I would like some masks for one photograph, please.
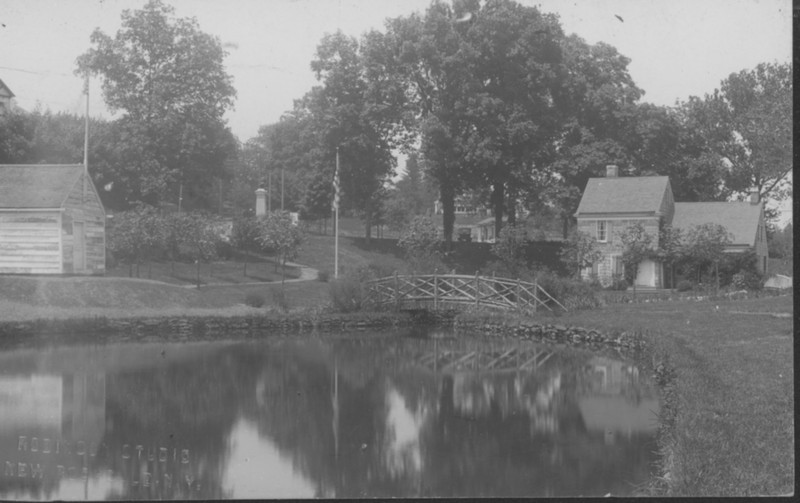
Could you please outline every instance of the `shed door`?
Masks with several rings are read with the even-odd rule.
[[[74,246],[73,250],[74,270],[76,272],[85,270],[85,245],[84,222],[73,222],[73,234]]]

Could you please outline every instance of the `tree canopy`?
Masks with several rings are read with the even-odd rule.
[[[123,10],[121,27],[113,38],[97,29],[91,35],[92,48],[78,58],[76,73],[82,75],[100,75],[104,99],[112,111],[122,111],[123,115],[118,121],[119,133],[114,142],[120,158],[116,163],[116,182],[124,187],[130,199],[156,203],[166,200],[177,201],[179,189],[183,185],[183,197],[206,206],[212,196],[213,180],[228,177],[224,170],[224,161],[235,153],[235,141],[221,115],[234,104],[235,90],[223,64],[225,54],[219,39],[201,31],[194,18],[174,18],[174,9],[158,0],[150,0],[140,11]]]

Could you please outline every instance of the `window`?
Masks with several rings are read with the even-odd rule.
[[[607,242],[607,222],[601,220],[597,222],[597,230],[596,237],[598,242]]]
[[[624,276],[624,264],[620,255],[615,255],[611,257],[612,263],[612,274],[622,277]]]

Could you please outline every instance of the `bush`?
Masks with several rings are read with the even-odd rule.
[[[763,275],[756,271],[741,271],[733,275],[731,279],[731,286],[738,290],[758,291],[763,288],[764,280]]]
[[[694,286],[694,285],[691,281],[687,280],[682,280],[677,283],[676,288],[678,292],[684,292],[693,290]]]
[[[216,252],[216,256],[222,260],[228,261],[232,259],[234,255],[234,248],[230,242],[224,240],[220,240],[215,243]]]
[[[362,283],[358,279],[351,277],[346,277],[341,279],[337,279],[331,282],[329,291],[334,309],[339,312],[352,312],[359,311],[364,307],[365,299],[365,289]]]
[[[560,277],[549,271],[544,270],[538,272],[535,277],[538,284],[550,295],[561,303],[568,309],[581,309],[598,307],[600,303],[593,288],[589,284],[579,280],[569,279]]]
[[[321,282],[328,282],[329,280],[329,274],[328,272],[323,270],[319,270],[317,273],[317,280]]]
[[[254,292],[246,293],[245,300],[245,304],[252,307],[258,308],[263,307],[265,303],[265,299],[263,295]]]
[[[275,289],[272,293],[273,304],[278,307],[280,311],[285,312],[289,311],[289,304],[284,291],[281,287],[281,289]]]
[[[625,291],[628,289],[629,285],[628,281],[620,275],[613,275],[612,282],[607,289],[613,291]]]

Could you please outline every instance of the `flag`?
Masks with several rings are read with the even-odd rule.
[[[339,169],[339,160],[338,149],[337,147],[336,160],[336,165],[333,182],[334,195],[332,204],[334,211],[339,209],[340,192]]]

